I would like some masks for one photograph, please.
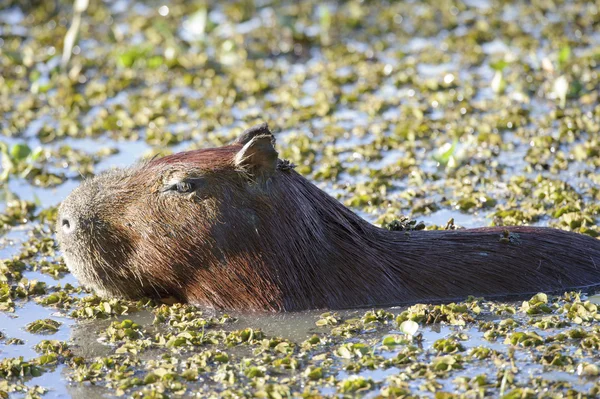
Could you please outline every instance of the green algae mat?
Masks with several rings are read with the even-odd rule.
[[[441,305],[423,304],[386,309],[280,314],[226,314],[180,305],[105,300],[79,286],[64,265],[53,234],[57,204],[84,179],[114,166],[126,166],[142,158],[228,143],[246,128],[266,120],[276,134],[280,155],[297,165],[296,169],[369,221],[394,229],[437,229],[497,225],[551,226],[597,237],[600,205],[600,102],[600,6],[595,2],[538,0],[525,3],[504,1],[260,1],[34,1],[0,0],[0,398],[207,397],[534,398],[594,398],[600,396],[600,301],[594,292],[539,295],[512,303],[470,297],[462,303]]]

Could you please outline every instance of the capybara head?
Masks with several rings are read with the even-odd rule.
[[[248,267],[255,255],[249,250],[260,237],[261,213],[269,212],[268,192],[273,177],[288,165],[281,166],[274,144],[274,138],[265,123],[246,131],[230,146],[185,152],[143,162],[128,169],[108,171],[84,182],[67,197],[60,206],[57,227],[57,237],[67,265],[80,282],[105,296],[136,298],[146,296],[158,298],[171,296],[187,301],[193,290],[194,301],[213,307],[235,307],[245,301],[250,307],[254,301],[276,301],[279,294],[268,282],[260,283],[260,267]],[[254,281],[255,292],[239,292],[247,281]],[[241,267],[224,269],[237,262]]]

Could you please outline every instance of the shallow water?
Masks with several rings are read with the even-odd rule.
[[[93,307],[84,301],[92,295],[64,285],[79,286],[71,274],[43,266],[62,265],[61,257],[40,245],[45,238],[53,238],[50,221],[41,220],[40,212],[56,207],[88,174],[126,166],[148,156],[226,143],[244,128],[265,120],[276,133],[280,155],[297,164],[297,170],[371,222],[381,224],[406,213],[432,227],[444,227],[451,218],[461,227],[525,224],[555,227],[598,235],[599,168],[597,148],[600,119],[598,100],[600,37],[595,30],[600,22],[598,6],[582,1],[555,6],[547,1],[532,6],[500,1],[370,3],[358,2],[221,2],[199,3],[119,1],[92,3],[83,15],[82,26],[65,74],[60,68],[62,45],[73,15],[70,1],[35,8],[10,1],[0,12],[0,142],[11,148],[21,145],[45,150],[43,158],[21,161],[0,184],[0,211],[11,222],[0,226],[0,264],[17,257],[25,262],[21,277],[13,264],[2,272],[2,304],[14,303],[14,311],[0,312],[0,361],[20,358],[38,364],[41,353],[33,348],[45,339],[68,342],[71,354],[60,354],[55,364],[41,365],[41,376],[8,375],[0,390],[14,397],[38,396],[37,385],[46,389],[45,398],[136,396],[247,396],[260,395],[393,396],[390,386],[430,398],[437,392],[455,392],[466,397],[513,395],[563,395],[570,389],[593,398],[600,390],[594,379],[581,376],[578,367],[598,363],[598,310],[581,311],[582,321],[562,309],[577,299],[550,297],[550,313],[568,325],[543,329],[529,324],[544,315],[529,316],[523,304],[480,301],[482,310],[464,325],[419,323],[419,338],[386,350],[381,341],[390,334],[402,335],[395,317],[414,308],[391,308],[385,321],[352,323],[366,318],[367,309],[338,312],[335,323],[318,327],[322,311],[281,314],[232,314],[237,321],[209,322],[221,313],[199,312],[194,317],[207,321],[206,333],[218,342],[165,347],[159,339],[200,329],[178,321],[185,307],[154,323],[163,308],[130,304],[124,315],[113,302],[107,319],[71,313]],[[149,347],[128,339],[107,342],[111,323],[128,319],[138,323]],[[547,341],[534,347],[503,342],[519,331],[536,332]],[[495,328],[511,316],[518,324],[495,339],[485,338],[482,323],[491,321]],[[433,347],[436,341],[464,333],[462,350],[448,354]],[[262,330],[264,338],[233,344],[218,333],[234,334],[245,329]],[[25,326],[43,318],[61,322],[56,333],[29,333]],[[15,198],[36,205],[33,214],[12,219]],[[560,340],[555,336],[582,327],[593,347],[586,349],[581,338]],[[449,356],[464,366],[447,372],[435,369],[438,356]],[[563,363],[549,365],[545,351],[553,344],[562,345]],[[18,286],[34,280],[45,283],[45,292],[21,295]],[[192,356],[226,352],[230,361],[211,360],[202,368]],[[411,361],[401,365],[389,362],[413,343],[417,348]],[[370,350],[346,358],[338,351],[349,344],[365,344]],[[564,108],[555,84],[562,75],[570,82]],[[73,302],[58,306],[40,302],[63,291]],[[290,353],[270,347],[263,341],[278,338],[290,343]],[[479,361],[471,356],[477,346],[500,352]],[[104,365],[96,375],[93,364],[111,360],[125,369]],[[309,348],[303,346],[315,334],[325,342]],[[152,382],[154,368],[172,370]],[[504,306],[513,306],[517,314],[496,314]],[[60,176],[58,184],[44,184],[49,175]],[[189,382],[182,372],[201,369]],[[6,343],[10,337],[25,341],[20,345]],[[0,377],[8,373],[6,363],[0,363]],[[322,369],[322,377],[308,376],[316,368]],[[277,362],[298,361],[293,368]],[[116,352],[131,343],[130,353]],[[487,383],[474,382],[485,374]],[[501,82],[493,81],[501,69]],[[263,371],[253,375],[252,365]]]

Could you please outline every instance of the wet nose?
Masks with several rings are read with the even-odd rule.
[[[76,224],[75,219],[67,215],[63,215],[61,218],[61,226],[62,232],[66,235],[71,234],[75,231],[76,227]]]

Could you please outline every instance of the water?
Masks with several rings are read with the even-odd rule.
[[[55,11],[12,6],[0,11],[0,103],[0,141],[10,147],[19,144],[56,150],[65,145],[92,155],[103,147],[117,150],[94,165],[94,173],[128,165],[159,152],[214,146],[230,139],[229,132],[266,119],[275,131],[280,151],[321,188],[349,204],[360,186],[378,202],[353,210],[373,222],[387,212],[410,215],[430,225],[444,226],[451,219],[464,228],[489,225],[503,210],[522,210],[533,225],[598,229],[597,158],[591,150],[598,140],[597,66],[585,56],[598,53],[597,9],[580,1],[542,12],[529,6],[470,0],[456,9],[437,4],[413,2],[370,8],[359,2],[298,5],[287,2],[259,2],[244,6],[215,2],[207,5],[122,0],[90,5],[66,78],[79,81],[67,90],[60,84],[59,47],[72,15],[66,5]],[[248,396],[261,384],[244,376],[243,358],[266,368],[272,381],[291,386],[297,394],[312,387],[324,395],[341,396],[341,382],[355,376],[372,380],[375,386],[359,395],[375,397],[401,375],[413,392],[430,398],[434,394],[421,388],[427,379],[410,375],[407,365],[352,369],[361,359],[340,359],[330,352],[347,343],[367,343],[375,354],[391,360],[405,345],[386,351],[380,343],[387,334],[401,334],[393,321],[349,337],[336,336],[330,327],[316,326],[322,310],[285,314],[233,313],[238,321],[206,329],[210,331],[262,330],[267,338],[279,337],[299,346],[315,334],[331,341],[313,352],[296,349],[298,370],[281,370],[257,355],[261,345],[208,345],[180,352],[156,346],[138,355],[144,361],[131,372],[143,379],[148,362],[172,357],[184,364],[192,354],[214,349],[228,353],[239,380],[231,385],[215,381],[216,365],[188,385],[187,394],[207,395],[230,387]],[[35,302],[48,294],[14,299],[15,313],[0,312],[0,359],[40,357],[33,347],[46,338],[68,342],[75,356],[88,366],[96,359],[114,356],[117,345],[108,343],[103,335],[114,320],[131,319],[148,330],[148,335],[181,331],[160,323],[153,325],[156,310],[144,309],[107,320],[78,320],[70,315],[72,309],[58,309]],[[465,362],[465,368],[435,377],[442,391],[457,391],[456,378],[488,375],[488,394],[497,397],[496,372],[512,368],[507,360],[514,348],[499,340],[487,340],[476,322],[464,326],[420,325],[417,361],[428,367],[438,354],[432,347],[437,340],[466,333],[464,356],[480,345],[500,352],[499,358]],[[516,386],[525,387],[539,374],[552,384],[565,381],[580,392],[590,393],[595,381],[577,375],[577,363],[599,363],[596,353],[577,353],[577,342],[569,341],[565,350],[576,360],[573,367],[554,368],[540,364],[541,349],[515,349]],[[117,391],[110,381],[75,382],[76,368],[66,360],[37,377],[11,380],[31,388],[41,386],[49,390],[43,398],[87,398],[114,397]],[[56,206],[82,181],[78,172],[40,163],[35,166],[67,174],[66,182],[47,189],[15,175],[1,185],[0,191],[37,204],[37,211]],[[18,256],[36,232],[37,220],[0,230],[0,262]],[[60,262],[60,254],[27,257],[23,278],[45,282],[48,293],[78,282],[70,273],[54,277],[33,268],[44,260]],[[582,85],[561,111],[550,88],[559,74],[567,74],[572,88]],[[56,333],[48,335],[28,333],[27,324],[47,317],[62,323]],[[39,137],[46,125],[56,132],[64,122],[77,121],[76,130],[47,144]],[[492,91],[493,63],[505,60],[506,96]],[[528,325],[529,317],[519,312],[517,331],[534,331],[547,338],[578,326],[544,330]],[[343,168],[337,178],[321,178],[314,174],[320,164],[336,159]],[[457,138],[454,167],[434,159],[434,154]],[[488,195],[497,204],[460,210],[459,201]],[[184,135],[172,145],[155,144],[149,137],[150,125],[163,135]],[[303,373],[308,365],[323,367],[328,382],[310,382]],[[477,322],[506,320],[487,307]],[[339,312],[341,319],[361,318],[368,309]],[[392,183],[384,194],[368,184],[379,179]],[[567,216],[552,217],[554,210],[568,205],[576,209]],[[570,59],[559,61],[566,38],[572,47]],[[532,146],[533,139],[550,136],[555,142]],[[585,330],[597,335],[597,320],[584,323]],[[52,86],[47,92],[34,95],[34,86]],[[23,345],[7,345],[8,338],[21,338]],[[557,190],[555,180],[568,184],[565,192]],[[407,307],[385,309],[397,316]],[[138,51],[142,53],[127,67],[122,66]],[[77,161],[62,159],[63,164],[77,168]],[[309,357],[321,355],[326,359],[313,364]],[[174,66],[168,66],[169,54],[175,54]],[[557,152],[564,153],[568,163],[564,166]],[[0,212],[6,212],[7,201],[1,200]],[[428,202],[436,206],[431,211],[421,205]],[[524,222],[506,217],[504,223]],[[126,390],[128,396],[142,387]],[[158,12],[165,4],[170,12]],[[560,111],[567,116],[549,116]],[[78,299],[89,294],[71,294]]]

